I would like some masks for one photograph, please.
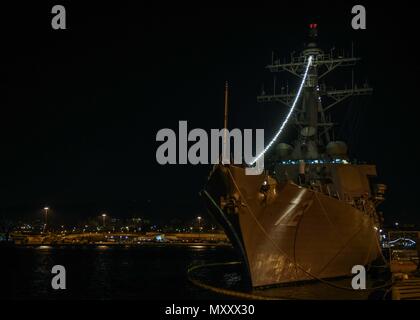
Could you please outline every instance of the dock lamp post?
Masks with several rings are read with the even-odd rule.
[[[105,227],[105,220],[107,215],[104,213],[102,215],[103,223],[103,227]]]
[[[45,218],[44,231],[46,230],[47,226],[48,216],[48,212],[50,208],[46,206],[47,207],[44,207],[45,214]]]
[[[197,218],[199,226],[199,236],[200,238],[201,230],[201,222],[202,218],[203,217],[199,216]]]

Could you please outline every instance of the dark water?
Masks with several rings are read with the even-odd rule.
[[[190,283],[187,277],[187,268],[193,265],[221,261],[235,260],[235,253],[230,247],[208,247],[197,245],[186,247],[162,246],[158,247],[54,247],[48,246],[28,247],[0,248],[0,256],[2,268],[1,278],[1,297],[13,299],[205,299],[219,297],[207,291],[196,287]],[[50,283],[53,276],[50,271],[54,265],[62,265],[66,268],[67,290],[53,290]],[[240,280],[240,275],[234,273],[233,278]]]
[[[62,247],[43,246],[33,247],[0,247],[0,298],[16,299],[142,299],[158,300],[163,299],[227,299],[232,297],[223,296],[195,286],[188,279],[187,269],[192,266],[239,260],[231,247],[212,247],[197,245],[179,247],[161,245],[163,246],[117,247],[110,246]],[[205,267],[194,271],[193,278],[214,286],[272,298],[301,299],[371,299],[371,291],[351,290],[351,279],[343,279],[333,282],[337,286],[350,289],[344,290],[322,283],[313,283],[301,285],[260,290],[246,291],[245,277],[239,265]],[[51,283],[52,275],[51,270],[54,265],[63,265],[66,269],[66,290],[52,290]]]

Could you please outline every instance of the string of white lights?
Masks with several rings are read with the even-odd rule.
[[[249,164],[252,165],[256,162],[264,155],[277,139],[282,132],[287,123],[295,108],[298,100],[300,96],[302,90],[307,77],[309,68],[312,63],[313,57],[314,56],[309,56],[305,71],[299,88],[294,101],[284,121],[278,131],[274,137],[261,153]]]
[[[402,240],[408,241],[412,243],[412,244],[416,244],[417,243],[413,240],[408,238],[400,238],[396,239],[388,242],[390,243],[394,243],[399,241]]]

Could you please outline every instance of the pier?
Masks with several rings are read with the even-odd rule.
[[[388,234],[388,241],[390,261],[390,270],[392,274],[393,282],[392,291],[391,300],[420,300],[420,260],[419,247],[420,231],[399,231],[390,231]]]
[[[392,299],[395,300],[420,300],[420,278],[418,275],[417,277],[406,279],[401,280],[396,282],[392,288]]]
[[[185,245],[197,243],[202,244],[225,245],[230,245],[229,241],[224,233],[172,233],[150,232],[143,233],[117,232],[86,232],[82,233],[78,232],[68,234],[62,233],[53,233],[53,232],[42,234],[26,234],[15,232],[10,235],[15,245],[85,245],[89,244],[94,245],[133,245],[172,244]]]

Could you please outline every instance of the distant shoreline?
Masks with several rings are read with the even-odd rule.
[[[223,243],[201,242],[191,242],[187,243],[183,242],[144,242],[142,243],[87,243],[83,244],[79,243],[46,243],[38,244],[40,243],[26,244],[15,244],[11,243],[6,245],[9,247],[29,248],[44,247],[52,247],[56,248],[63,247],[192,247],[196,246],[217,247],[232,247],[231,243]]]

